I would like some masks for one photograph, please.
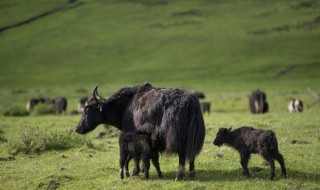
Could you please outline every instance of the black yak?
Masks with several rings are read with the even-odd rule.
[[[225,128],[220,128],[213,143],[214,145],[219,146],[226,144],[237,150],[240,153],[241,165],[243,169],[243,175],[247,177],[250,176],[248,168],[248,162],[250,158],[250,153],[257,153],[261,155],[269,164],[271,169],[270,174],[270,180],[274,179],[275,173],[275,167],[274,158],[278,161],[281,166],[281,170],[283,177],[286,177],[286,169],[283,156],[280,153],[278,149],[278,144],[276,136],[274,132],[270,130],[255,129],[251,127],[243,127],[233,130]]]
[[[162,178],[162,174],[160,169],[159,160],[159,150],[157,150],[157,146],[154,146],[152,143],[151,136],[148,134],[143,134],[131,132],[125,132],[127,133],[122,133],[119,139],[120,153],[119,166],[120,164],[120,179],[124,179],[124,174],[123,170],[125,166],[126,174],[128,178],[130,175],[128,169],[128,165],[132,157],[135,161],[135,163],[139,163],[140,159],[141,160],[144,167],[145,177],[145,178],[149,178],[150,158],[152,162],[156,169],[159,177]],[[135,171],[134,170],[133,175],[135,175]]]
[[[250,111],[254,114],[259,114],[268,112],[269,108],[268,104],[266,100],[267,99],[266,94],[265,92],[261,91],[258,89],[259,90],[252,91],[251,95],[249,97],[249,101]]]
[[[290,113],[297,112],[302,112],[303,110],[303,102],[301,100],[297,99],[293,99],[289,101],[288,105],[288,109]]]
[[[175,180],[181,180],[185,173],[185,162],[189,159],[189,176],[195,177],[195,170],[194,166],[195,158],[200,152],[204,143],[205,133],[205,126],[199,102],[197,98],[189,92],[181,89],[155,88],[149,83],[144,84],[131,87],[124,87],[107,99],[100,97],[97,92],[98,84],[93,91],[93,95],[95,102],[87,105],[83,113],[76,130],[79,134],[84,134],[94,129],[100,124],[108,124],[114,126],[123,132],[127,132],[134,131],[151,135],[152,142],[158,145],[159,152],[177,153],[179,157],[179,165]]]

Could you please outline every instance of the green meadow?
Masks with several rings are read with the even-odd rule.
[[[320,0],[246,0],[242,1],[230,0],[90,0],[0,0],[0,189],[275,189],[320,189],[320,104],[319,100],[320,88]],[[78,99],[90,95],[94,85],[99,84],[99,94],[107,98],[122,87],[135,85],[149,82],[157,87],[182,88],[204,92],[206,96],[202,101],[211,102],[211,114],[204,114],[206,129],[205,145],[196,159],[197,178],[191,179],[187,176],[181,181],[175,183],[174,179],[178,164],[178,156],[162,154],[159,162],[165,178],[158,179],[155,168],[151,165],[149,181],[144,179],[142,175],[119,180],[119,154],[118,137],[120,132],[113,127],[99,126],[87,135],[79,135],[74,132],[81,115],[76,113]],[[276,177],[274,181],[269,180],[269,167],[263,165],[263,159],[258,155],[252,155],[249,165],[251,178],[243,178],[238,152],[226,146],[217,147],[212,144],[219,127],[237,128],[245,125],[274,131],[278,138],[280,151],[284,156],[289,176],[283,180],[280,175],[280,166],[276,162]],[[63,115],[44,114],[47,108],[39,106],[35,113],[26,112],[26,102],[32,98],[65,96],[68,100],[67,114]],[[249,110],[248,95],[257,88],[266,92],[270,109],[266,115],[252,115]],[[300,98],[304,103],[304,112],[291,114],[287,111],[287,104],[290,98]],[[253,172],[254,167],[263,168],[260,172]]]

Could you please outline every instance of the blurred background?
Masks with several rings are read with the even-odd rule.
[[[11,110],[25,110],[25,106],[29,98],[65,96],[68,100],[67,114],[76,109],[77,103],[81,97],[89,95],[96,84],[100,84],[99,93],[106,98],[122,87],[149,82],[158,87],[183,88],[203,92],[206,97],[203,101],[211,102],[213,111],[234,111],[249,112],[247,95],[253,90],[260,89],[267,93],[271,111],[280,112],[287,112],[287,103],[291,97],[303,99],[308,106],[317,99],[307,91],[308,87],[316,92],[320,92],[320,0],[248,0],[244,1],[198,0],[50,0],[0,0],[0,112],[4,113]]]

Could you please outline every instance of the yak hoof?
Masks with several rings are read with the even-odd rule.
[[[189,177],[191,178],[195,178],[196,174],[196,172],[194,170],[189,172]]]
[[[175,181],[179,181],[182,180],[185,174],[183,173],[178,173],[176,176]]]
[[[139,173],[140,172],[135,170],[132,172],[132,176],[137,176]]]

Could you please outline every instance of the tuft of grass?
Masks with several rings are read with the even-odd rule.
[[[12,155],[16,155],[20,153],[29,154],[38,154],[42,153],[46,151],[55,150],[65,150],[79,147],[86,146],[93,149],[93,145],[90,140],[85,139],[83,136],[76,135],[71,132],[63,132],[42,130],[38,128],[36,128],[25,126],[24,130],[21,134],[19,140],[9,140],[5,145],[9,154]]]

